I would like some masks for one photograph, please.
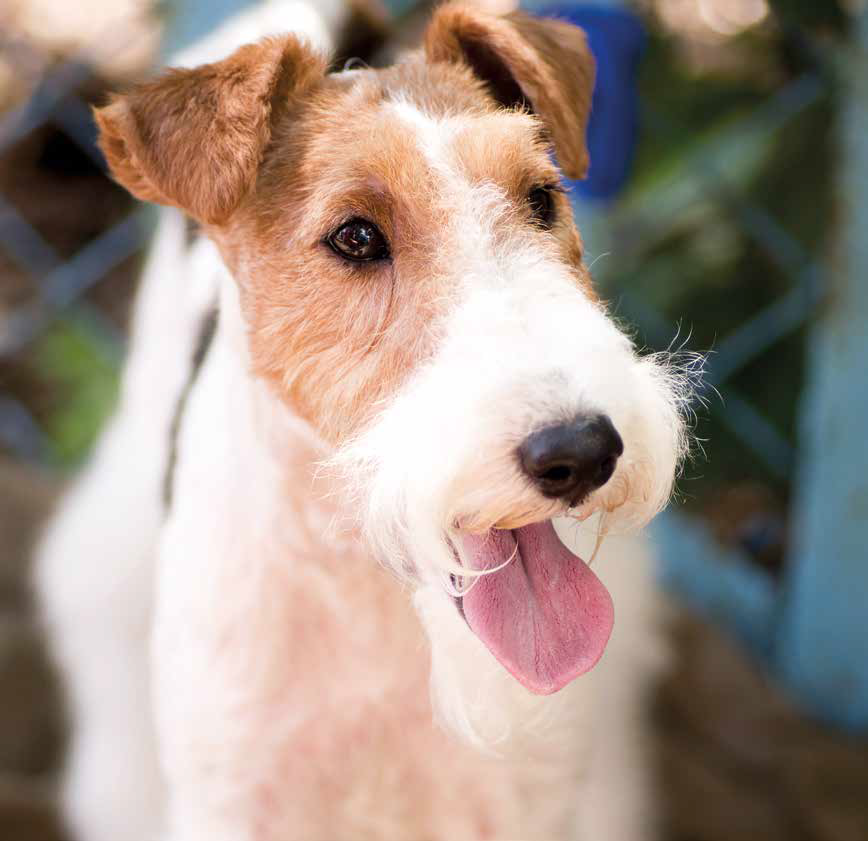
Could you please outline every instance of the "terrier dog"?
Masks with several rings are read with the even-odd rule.
[[[646,549],[636,538],[610,537],[595,565],[618,592],[619,624],[600,666],[615,620],[610,592],[587,563],[604,535],[642,526],[667,503],[685,444],[686,379],[662,357],[639,355],[595,294],[560,176],[583,177],[589,164],[584,138],[595,74],[583,32],[568,24],[515,13],[500,17],[450,3],[436,10],[420,49],[388,68],[329,72],[320,51],[299,35],[271,36],[214,63],[170,71],[96,111],[103,149],[116,179],[141,199],[166,205],[145,274],[119,408],[88,469],[66,500],[43,542],[37,571],[46,620],[67,682],[74,729],[65,792],[67,818],[83,841],[326,841],[448,839],[635,841],[651,826],[641,756],[641,692],[650,671]],[[582,521],[595,522],[584,561],[574,551]],[[182,212],[199,223],[205,236],[189,244]]]

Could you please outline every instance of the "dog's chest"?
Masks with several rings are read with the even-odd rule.
[[[251,722],[258,730],[247,735],[258,748],[270,744],[271,766],[258,783],[264,824],[294,833],[285,837],[406,839],[411,838],[505,838],[521,824],[525,784],[516,766],[486,758],[439,728],[433,721],[428,684],[430,667],[428,647],[408,592],[349,542],[340,548],[324,541],[290,567],[277,563],[263,582],[262,603],[266,606],[259,619],[272,629],[270,666],[259,670],[260,684],[248,701],[270,708]]]

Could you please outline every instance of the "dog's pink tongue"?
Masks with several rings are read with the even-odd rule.
[[[607,590],[588,566],[561,543],[550,520],[513,530],[492,530],[482,536],[463,534],[463,544],[471,566],[477,569],[489,569],[502,564],[515,553],[513,560],[503,569],[481,577],[463,599],[464,615],[470,627],[508,671],[529,690],[537,694],[552,694],[594,666],[601,656],[612,631],[614,616],[612,601]]]

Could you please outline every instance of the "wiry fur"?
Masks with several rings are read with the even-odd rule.
[[[660,358],[640,356],[595,295],[565,196],[553,195],[558,219],[545,231],[530,217],[528,191],[558,181],[549,142],[568,171],[581,172],[593,65],[578,29],[517,16],[496,19],[451,3],[437,13],[422,51],[385,70],[324,74],[325,61],[303,41],[285,36],[243,48],[225,61],[166,75],[98,112],[104,148],[117,178],[140,196],[180,207],[203,223],[208,238],[186,251],[180,214],[166,210],[146,277],[121,405],[91,465],[49,531],[39,558],[39,584],[58,659],[66,673],[76,728],[67,790],[68,816],[82,841],[313,841],[437,839],[642,839],[650,826],[638,725],[644,686],[656,660],[648,645],[647,551],[633,538],[609,538],[595,562],[618,606],[617,630],[599,667],[550,698],[533,695],[506,673],[464,621],[453,601],[477,576],[458,536],[556,518],[564,542],[586,541],[582,557],[594,555],[597,536],[643,525],[666,503],[684,446],[685,377]],[[516,448],[534,430],[584,411],[608,414],[626,447],[611,480],[571,511],[541,495],[519,469]],[[217,298],[220,316],[215,340],[183,409],[170,511],[159,503],[166,438],[202,315]],[[377,223],[389,240],[392,260],[360,266],[343,262],[323,241],[338,225],[358,215]],[[582,72],[564,73],[569,58]]]
[[[398,570],[434,570],[467,575],[467,566],[456,566],[449,536],[457,527],[482,532],[494,527],[512,528],[565,513],[562,504],[542,498],[520,470],[514,451],[531,430],[587,412],[608,413],[625,440],[625,455],[609,483],[571,514],[581,520],[598,511],[607,512],[606,528],[642,527],[667,503],[686,441],[680,403],[684,378],[652,357],[638,358],[627,337],[606,317],[604,306],[575,292],[575,275],[533,238],[519,231],[503,236],[509,205],[489,187],[464,188],[460,210],[450,217],[451,270],[458,278],[444,323],[428,325],[440,348],[364,431],[338,451],[331,462],[356,489],[355,505],[369,538]],[[446,451],[436,446],[420,447],[419,442],[449,441]],[[472,359],[474,378],[462,375]]]

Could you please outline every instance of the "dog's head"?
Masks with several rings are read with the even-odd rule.
[[[597,662],[612,628],[612,604],[601,582],[556,538],[551,519],[567,514],[582,519],[602,511],[609,521],[642,525],[667,502],[684,444],[681,381],[652,357],[640,357],[595,295],[557,165],[571,177],[583,177],[589,164],[584,139],[595,73],[583,32],[567,24],[515,14],[497,18],[453,4],[436,12],[421,51],[386,69],[328,73],[323,59],[291,36],[243,47],[224,62],[170,73],[97,111],[104,151],[118,180],[144,199],[178,206],[203,223],[237,280],[254,370],[335,449],[332,463],[355,498],[362,525],[384,561],[419,581],[437,583],[454,597],[470,628],[521,683],[536,693],[553,692]]]

